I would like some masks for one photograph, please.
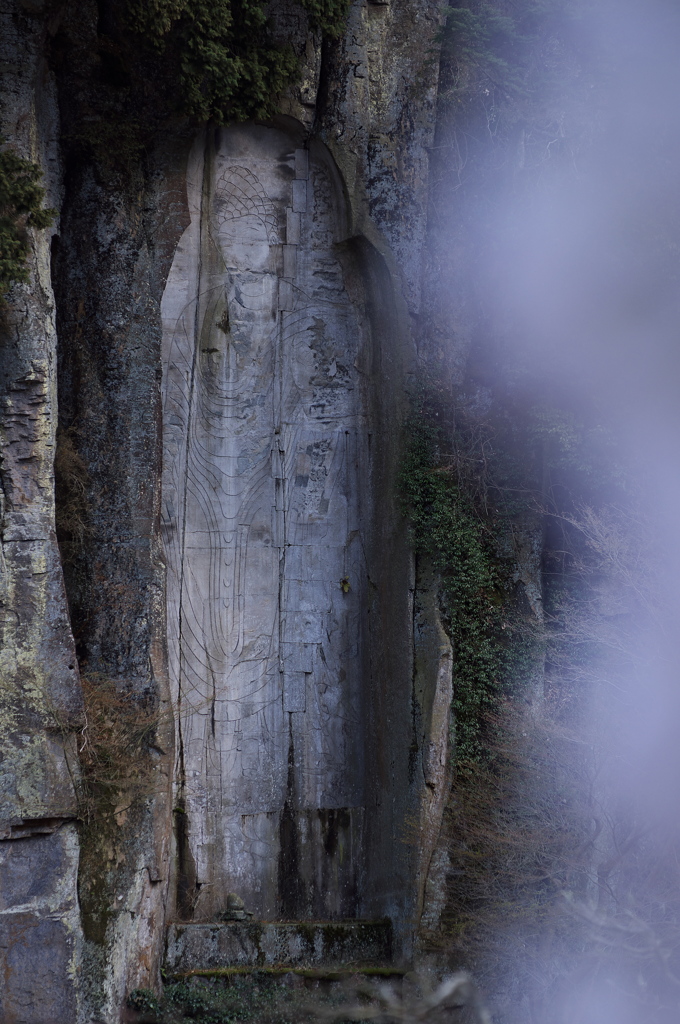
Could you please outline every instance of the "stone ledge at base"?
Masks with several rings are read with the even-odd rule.
[[[314,965],[325,966],[390,962],[392,953],[392,929],[390,920],[358,921],[339,922],[241,922],[189,924],[172,924],[168,930],[166,966],[167,973],[179,973],[236,966]]]

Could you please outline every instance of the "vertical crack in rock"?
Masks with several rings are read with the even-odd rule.
[[[279,889],[281,905],[281,917],[295,919],[303,912],[303,887],[299,872],[298,837],[296,814],[295,779],[295,751],[291,713],[290,722],[286,799],[281,813],[280,830],[280,844],[278,866]]]
[[[177,804],[174,811],[175,838],[177,854],[177,908],[179,919],[184,921],[192,918],[200,888],[197,886],[195,864],[192,857],[189,839],[189,823],[185,807],[185,801],[181,789]]]

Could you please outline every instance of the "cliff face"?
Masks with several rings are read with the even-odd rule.
[[[32,237],[30,285],[15,285],[2,324],[3,750],[3,895],[7,965],[2,1019],[17,1022],[115,1021],[129,989],[155,986],[169,920],[214,921],[233,891],[262,919],[392,918],[399,956],[408,956],[432,852],[404,843],[409,823],[437,819],[446,793],[452,656],[427,587],[415,600],[419,658],[414,672],[414,578],[395,485],[407,385],[413,370],[437,73],[432,51],[440,17],[438,4],[356,2],[341,40],[325,44],[284,9],[278,19],[303,58],[302,84],[284,97],[274,122],[198,128],[176,120],[154,135],[145,152],[127,152],[113,130],[107,149],[85,150],[77,142],[95,103],[85,84],[102,79],[101,13],[88,3],[51,9],[6,2],[2,34],[5,64],[2,125],[9,142],[44,168],[49,203],[60,210],[49,255],[49,231]],[[53,470],[59,405],[58,498],[59,548],[55,534]],[[49,979],[36,984],[33,963],[48,955]]]
[[[0,783],[1,828],[0,865],[2,913],[0,929],[4,977],[11,979],[0,994],[1,1019],[69,1020],[77,1010],[73,982],[77,959],[79,920],[76,890],[78,862],[77,808],[72,774],[76,764],[69,734],[82,725],[82,709],[77,666],[54,524],[53,466],[56,425],[56,341],[54,300],[50,275],[49,237],[44,231],[33,238],[29,258],[32,287],[22,288],[5,314],[0,344],[0,378],[2,382],[2,423],[0,431],[0,657],[2,724]],[[49,198],[54,206],[61,198],[58,153],[58,119],[54,84],[44,72],[41,52],[42,30],[28,14],[3,10],[0,31],[3,62],[11,69],[4,98],[3,123],[21,151],[43,165]],[[47,984],[37,981],[36,966],[40,962]]]

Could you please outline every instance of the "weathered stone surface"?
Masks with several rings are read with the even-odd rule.
[[[412,609],[409,597],[410,553],[397,507],[396,480],[404,385],[413,360],[405,295],[415,311],[427,192],[427,145],[432,139],[436,74],[430,49],[440,12],[408,5],[383,11],[356,4],[345,41],[334,49],[318,112],[335,159],[296,122],[225,129],[196,142],[188,168],[191,223],[178,247],[164,297],[164,461],[163,511],[168,569],[168,630],[172,684],[179,713],[177,794],[178,914],[206,920],[223,910],[227,893],[234,889],[259,915],[307,917],[392,914],[405,938],[417,915],[417,876],[427,869],[404,841],[407,817],[439,814],[448,776],[438,772],[434,805],[422,772],[411,772],[408,749],[447,746],[448,734],[428,704],[424,737],[413,736]],[[367,80],[357,73],[357,53],[370,69]],[[388,143],[395,158],[375,163]],[[437,708],[446,698],[441,682]]]
[[[370,916],[389,914],[395,924],[395,947],[408,957],[418,917],[418,883],[422,868],[412,826],[429,802],[422,774],[414,766],[413,750],[421,751],[423,739],[413,709],[418,699],[414,689],[413,604],[415,584],[407,535],[400,517],[398,475],[402,424],[407,413],[405,389],[415,372],[423,271],[422,257],[429,188],[429,149],[433,143],[438,72],[436,35],[444,12],[438,3],[389,2],[352,4],[346,33],[328,52],[319,90],[317,130],[336,160],[348,195],[348,234],[354,238],[353,255],[358,258],[363,289],[356,297],[371,328],[373,361],[370,366],[372,424],[370,466],[372,504],[368,551],[370,664],[366,687],[369,693],[364,724],[367,789],[365,826],[366,874],[363,914]]]
[[[389,962],[392,951],[392,930],[389,922],[352,921],[327,923],[232,923],[220,925],[197,924],[173,925],[169,928],[166,961],[166,970],[177,973],[234,966],[310,965],[338,966],[346,963]]]
[[[416,719],[417,742],[412,753],[412,770],[422,777],[420,812],[415,839],[419,857],[417,877],[419,922],[434,915],[433,868],[438,869],[441,861],[441,829],[443,814],[449,795],[452,781],[451,748],[453,681],[453,650],[451,642],[443,627],[439,610],[439,580],[428,561],[421,559],[416,578],[417,586],[414,602],[414,715]]]
[[[373,421],[371,479],[374,502],[367,555],[369,583],[370,693],[365,717],[367,796],[364,843],[367,852],[364,914],[390,914],[395,923],[396,944],[407,956],[418,917],[428,853],[420,854],[412,823],[423,825],[429,838],[437,834],[442,794],[449,783],[445,771],[438,774],[434,790],[426,786],[421,764],[423,751],[449,744],[440,713],[420,719],[413,645],[415,585],[406,536],[399,531],[398,480],[400,425],[405,415],[404,388],[416,368],[415,353],[419,340],[424,272],[423,255],[429,192],[429,147],[433,146],[438,76],[437,35],[444,13],[440,3],[394,0],[390,3],[359,2],[351,5],[346,33],[328,50],[321,77],[316,128],[338,165],[348,196],[348,234],[360,239],[366,259],[361,272],[364,288],[360,303],[371,324],[374,358],[369,371],[376,388],[372,396]],[[431,672],[440,711],[450,669],[443,655],[441,670]]]
[[[366,610],[365,515],[369,487],[366,460],[366,400],[362,374],[369,360],[367,331],[349,297],[334,244],[343,237],[342,195],[324,148],[306,148],[289,135],[272,128],[249,126],[226,129],[195,148],[188,176],[192,224],[180,241],[164,298],[164,523],[168,569],[168,619],[171,674],[179,718],[179,797],[186,813],[186,833],[197,917],[218,913],[229,890],[235,890],[260,915],[348,916],[356,909],[363,814],[362,676],[365,672]]]
[[[319,100],[320,135],[333,154],[344,177],[350,197],[354,231],[362,231],[383,254],[401,277],[409,312],[419,313],[423,268],[421,259],[426,227],[429,186],[429,147],[433,145],[438,81],[437,35],[445,14],[439,0],[397,0],[385,3],[366,0],[351,4],[347,30],[329,53]]]
[[[86,164],[72,167],[62,219],[62,236],[55,263],[58,296],[60,420],[86,470],[87,529],[83,540],[64,543],[66,581],[81,667],[96,697],[96,680],[102,679],[139,706],[141,716],[157,716],[149,737],[150,748],[137,764],[136,794],[133,800],[103,801],[83,832],[79,893],[85,940],[82,985],[90,1018],[114,1021],[129,989],[157,985],[170,869],[171,808],[169,784],[172,772],[173,734],[165,648],[164,566],[159,543],[160,479],[160,329],[159,298],[184,208],[182,186],[173,157],[163,153],[157,174],[108,178]]]
[[[77,809],[62,733],[81,725],[77,670],[54,530],[55,338],[47,236],[33,240],[31,288],[17,288],[2,345],[2,490],[4,757],[2,832],[20,852],[39,842],[47,889],[24,910],[18,881],[3,935],[18,979],[3,1005],[28,1007],[16,1021],[116,1021],[127,990],[157,984],[171,874],[179,915],[211,919],[234,889],[260,914],[273,917],[394,917],[401,952],[417,915],[418,853],[407,842],[406,819],[437,812],[427,779],[438,789],[444,673],[420,723],[414,721],[412,566],[396,494],[400,426],[406,409],[404,387],[415,358],[408,312],[417,311],[436,67],[429,48],[440,17],[435,3],[354,4],[345,40],[322,46],[298,12],[280,16],[298,18],[295,46],[303,56],[303,80],[275,126],[235,126],[201,138],[192,151],[185,189],[187,140],[181,129],[127,162],[94,155],[78,140],[91,115],[90,77],[100,88],[99,6],[65,3],[49,25],[41,4],[5,4],[0,45],[12,69],[3,126],[48,171],[49,203],[62,209],[52,264],[58,301],[60,423],[83,467],[83,536],[61,536],[70,614],[84,671],[157,711],[158,718],[135,805],[108,806],[84,828],[80,860],[59,855]],[[54,83],[40,61],[50,47],[58,81],[67,179],[61,201]],[[51,946],[50,982],[32,992],[30,970],[36,943]],[[173,716],[177,711],[176,859],[170,853]],[[408,750],[435,751],[413,772]],[[83,935],[74,918],[76,864]],[[68,891],[73,902],[49,903],[49,893]],[[70,978],[78,955],[79,1007]]]
[[[29,260],[30,284],[14,286],[7,309],[0,311],[0,661],[1,750],[0,822],[14,823],[33,818],[73,817],[75,810],[75,796],[61,734],[78,724],[81,708],[77,666],[54,527],[54,443],[56,423],[56,339],[49,262],[49,232],[32,232]],[[47,169],[48,200],[58,200],[59,182],[53,160],[58,130],[54,84],[44,68],[39,23],[5,7],[2,13],[2,47],[5,61],[12,55],[14,73],[5,80],[3,131],[20,153]]]
[[[320,31],[310,31],[309,15],[302,6],[289,0],[279,0],[276,4],[270,5],[272,38],[279,45],[292,47],[298,60],[298,77],[279,98],[279,109],[282,114],[292,117],[311,131],[317,116],[317,104],[323,64],[323,47]]]
[[[76,978],[80,938],[76,893],[78,838],[71,823],[77,811],[72,772],[76,769],[68,734],[82,725],[79,678],[54,527],[53,459],[56,422],[56,338],[50,270],[50,231],[30,232],[29,284],[15,286],[8,295],[8,307],[0,312],[0,841],[0,959],[3,982],[0,994],[0,1019],[8,1024],[72,1024],[78,1009]],[[2,133],[20,154],[44,168],[48,205],[59,206],[60,182],[57,156],[58,120],[54,82],[44,63],[42,22],[19,4],[7,3],[0,9],[0,59],[3,65]]]
[[[79,963],[80,927],[76,891],[79,845],[74,825],[65,825],[54,834],[0,842],[0,961],[2,965],[3,984],[0,990],[0,1019],[6,1024],[73,1024],[78,1014],[77,976]]]
[[[119,163],[77,141],[91,110],[93,80],[99,83],[100,57],[96,3],[63,4],[53,49],[57,66],[66,180],[59,245],[55,247],[53,266],[58,309],[60,426],[84,468],[83,537],[61,537],[70,610],[82,672],[96,701],[98,679],[139,709],[149,728],[131,792],[100,799],[95,812],[84,825],[78,887],[84,936],[83,963],[79,984],[83,997],[82,1020],[116,1022],[130,988],[158,986],[170,868],[173,725],[168,688],[165,640],[165,570],[159,540],[161,442],[160,433],[160,299],[176,242],[186,222],[185,145],[181,138],[161,139],[141,160],[132,157]]]

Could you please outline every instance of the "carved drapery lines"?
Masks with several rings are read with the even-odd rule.
[[[360,584],[343,593],[339,582],[361,556],[349,532],[359,516],[358,470],[351,452],[362,427],[361,397],[354,371],[361,332],[333,249],[334,209],[326,169],[308,163],[308,155],[276,129],[236,125],[222,133],[203,187],[203,209],[178,249],[168,287],[176,289],[174,316],[166,315],[165,439],[164,500],[167,516],[169,642],[175,693],[182,677],[181,737],[184,749],[189,842],[203,888],[202,913],[225,891],[238,891],[265,917],[279,910],[276,860],[282,810],[288,799],[289,813],[315,816],[318,808],[351,807],[361,803],[361,731],[356,725],[360,704]],[[328,909],[336,912],[356,867],[335,864],[335,896],[328,895]],[[294,793],[292,804],[287,793],[289,742],[294,741]],[[322,839],[310,833],[310,865],[324,855]],[[200,188],[197,175],[192,187],[195,212]]]
[[[243,644],[242,630],[234,637],[234,612],[241,624],[243,608],[235,608],[241,593],[237,571],[232,600],[225,600],[225,588],[229,587],[230,564],[236,562],[235,569],[246,558],[247,532],[236,520],[249,516],[248,499],[244,508],[238,485],[240,469],[236,464],[245,458],[253,471],[250,490],[258,490],[258,478],[266,477],[267,446],[261,444],[248,452],[230,456],[220,450],[221,444],[235,433],[228,406],[239,398],[238,389],[229,393],[215,389],[213,368],[196,359],[197,339],[192,345],[192,387],[185,399],[182,420],[185,448],[191,455],[186,456],[177,488],[194,509],[194,521],[198,511],[203,519],[200,532],[206,537],[209,561],[208,578],[201,583],[193,578],[192,561],[185,541],[183,555],[177,551],[176,559],[181,567],[180,606],[181,634],[179,638],[178,663],[185,715],[207,716],[209,703],[213,725],[216,704],[237,704],[245,698],[252,700],[259,691],[266,689],[266,681],[256,675],[246,689],[232,699],[226,696],[233,670],[230,662]],[[210,290],[199,288],[199,294],[207,297],[203,304],[208,320],[212,314]],[[220,678],[220,689],[205,684],[216,676]],[[259,711],[272,702],[265,700],[259,702]],[[198,607],[194,609],[195,597],[202,592]],[[183,323],[182,341],[189,342]],[[266,646],[271,648],[272,638],[270,633]],[[230,648],[226,643],[230,636],[234,638]],[[170,354],[175,355],[175,339]],[[178,412],[181,403],[174,403]]]
[[[190,425],[192,463],[184,481],[186,487],[192,475],[200,479],[195,501],[198,507],[221,522],[222,529],[207,531],[208,578],[182,593],[182,602],[189,603],[203,627],[202,646],[212,650],[220,683],[213,707],[229,703],[238,713],[234,716],[220,712],[223,723],[233,722],[231,736],[222,727],[218,741],[221,762],[220,801],[231,802],[221,783],[229,779],[228,791],[245,769],[241,754],[249,742],[243,728],[248,719],[257,719],[267,731],[266,709],[272,705],[266,660],[271,657],[273,618],[257,646],[260,657],[240,657],[254,642],[248,643],[248,562],[252,523],[260,521],[268,477],[268,445],[263,441],[273,380],[269,355],[271,332],[261,320],[262,301],[267,292],[267,275],[258,274],[248,259],[236,260],[236,265],[228,269],[223,240],[240,234],[258,241],[264,232],[267,245],[275,244],[276,211],[254,174],[243,168],[232,168],[218,177],[210,226],[211,236],[227,285],[228,316],[219,316],[217,304],[206,309],[201,328],[205,356],[196,375],[197,400]],[[240,713],[244,702],[250,706],[249,714]]]
[[[179,736],[180,778],[183,792],[186,785],[185,745],[182,730],[183,709],[182,704],[183,655],[184,623],[182,595],[184,591],[186,563],[185,553],[186,539],[188,489],[185,482],[181,512],[180,537],[178,556],[180,560],[179,569],[178,634],[179,653],[177,687],[177,704],[178,708],[177,725]],[[198,223],[198,254],[197,281],[199,286],[193,308],[192,336],[195,341],[199,328],[200,306],[200,285],[202,273],[204,203],[204,190],[201,188]],[[191,425],[193,403],[195,396],[195,378],[198,352],[194,343],[192,347],[190,374],[188,384],[187,425]],[[183,469],[186,474],[189,457],[190,433],[187,429],[183,455]],[[205,160],[202,171],[205,172]]]
[[[165,322],[166,342],[163,389],[164,393],[163,412],[165,428],[175,423],[168,418],[177,412],[176,405],[183,411],[183,428],[188,422],[187,408],[190,395],[186,386],[194,369],[194,360],[201,357],[224,353],[227,347],[210,349],[202,348],[197,353],[193,333],[193,322],[197,304],[208,309],[207,319],[212,315],[210,311],[218,308],[220,301],[224,299],[225,289],[222,284],[207,286],[195,297],[188,301],[174,318],[172,328]],[[239,379],[234,380],[232,389],[225,387],[230,382],[223,380],[224,370],[220,365],[211,366],[209,360],[203,359],[208,365],[201,368],[207,392],[217,394],[222,402],[234,402],[240,400],[244,392],[248,392],[248,383]],[[166,467],[174,470],[174,463],[166,463]]]
[[[278,243],[278,221],[276,207],[267,194],[262,184],[249,168],[235,165],[225,168],[215,184],[215,202],[217,223],[223,228],[228,222],[251,216],[259,220],[266,234],[267,241],[272,245]]]
[[[176,687],[179,710],[180,750],[184,754],[185,746],[182,737],[183,726],[192,715],[204,716],[210,713],[213,740],[215,736],[216,675],[214,658],[205,646],[200,617],[192,606],[191,591],[196,589],[191,562],[187,555],[187,503],[202,510],[206,532],[211,538],[208,544],[210,563],[208,574],[209,593],[203,607],[208,609],[210,617],[209,632],[217,646],[218,668],[222,667],[227,652],[219,649],[219,639],[226,634],[219,621],[221,564],[219,559],[224,522],[217,512],[227,510],[214,508],[207,491],[219,493],[220,476],[215,471],[210,451],[202,449],[201,437],[209,435],[212,408],[205,409],[206,388],[197,385],[197,376],[206,385],[198,351],[200,332],[200,309],[210,305],[210,290],[201,289],[201,262],[199,258],[197,299],[185,309],[181,331],[191,352],[186,401],[175,404],[177,412],[184,405],[184,456],[181,469],[183,479],[176,491],[183,492],[183,509],[178,557],[179,578],[177,676]],[[210,744],[206,744],[201,757],[206,775],[219,773],[219,766],[211,767]],[[203,234],[203,215],[199,219],[199,233]],[[193,332],[186,331],[189,317],[192,321]],[[199,241],[199,254],[203,248]]]
[[[357,333],[339,265],[331,249],[332,236],[322,209],[318,217],[305,151],[296,151],[296,179],[293,183],[292,208],[287,211],[288,236],[283,252],[283,276],[279,286],[281,373],[280,377],[282,466],[276,472],[285,487],[285,536],[280,609],[281,622],[280,639],[284,711],[296,719],[295,774],[302,806],[352,805],[359,801],[359,787],[351,781],[356,760],[358,705],[345,691],[343,662],[357,665],[357,655],[346,649],[348,635],[356,635],[352,606],[357,597],[340,599],[339,584],[347,569],[346,540],[349,536],[350,506],[358,497],[350,479],[355,463],[348,461],[348,426],[360,418],[351,372],[337,370],[340,363],[354,364],[353,349]],[[315,575],[314,608],[304,598],[310,588],[310,572]],[[313,568],[319,558],[324,562],[321,571]]]
[[[308,211],[309,166],[307,150],[295,149],[295,176],[291,188],[291,203],[286,209],[286,243],[283,247],[283,264],[278,297],[279,334],[277,358],[278,379],[276,421],[277,444],[272,463],[272,471],[276,479],[276,514],[281,525],[281,557],[279,563],[279,596],[278,605],[279,627],[279,673],[283,714],[305,713],[307,680],[313,668],[308,645],[299,644],[300,637],[292,635],[286,612],[290,571],[290,491],[286,452],[295,446],[289,425],[297,419],[294,410],[299,411],[302,390],[286,379],[293,362],[290,354],[295,350],[288,343],[287,321],[296,309],[298,297],[295,285],[299,270],[298,254],[301,238],[302,222]],[[289,723],[289,744],[293,744],[292,717]],[[292,800],[292,794],[287,790],[287,800]],[[292,755],[292,746],[289,746],[288,760]]]

